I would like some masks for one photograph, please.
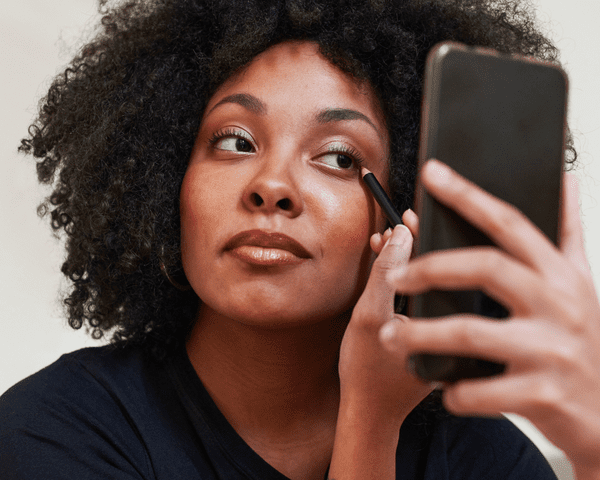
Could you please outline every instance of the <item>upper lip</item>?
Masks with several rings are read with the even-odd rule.
[[[255,246],[265,248],[276,248],[288,251],[301,258],[310,258],[311,254],[297,241],[290,237],[282,233],[274,232],[267,232],[260,230],[249,230],[238,233],[229,240],[225,246],[225,250],[231,250],[241,246]]]

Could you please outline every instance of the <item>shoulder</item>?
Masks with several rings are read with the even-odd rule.
[[[438,424],[431,447],[436,452],[447,451],[444,467],[448,470],[449,478],[496,479],[504,478],[517,479],[544,479],[555,478],[553,471],[544,457],[526,435],[506,418],[471,418],[457,417],[449,415]]]
[[[139,441],[135,441],[139,436],[127,405],[139,401],[141,410],[148,401],[144,396],[143,380],[145,367],[142,355],[134,351],[121,351],[107,346],[80,350],[63,356],[54,363],[10,388],[0,399],[0,473],[2,478],[36,478],[43,470],[50,479],[55,469],[72,470],[69,478],[87,474],[99,465],[93,465],[98,459],[105,458],[103,474],[117,478],[141,478],[136,473],[149,470],[146,455]],[[18,470],[21,476],[15,476]]]
[[[110,346],[82,349],[62,356],[55,362],[11,387],[0,399],[0,416],[3,432],[6,425],[25,421],[32,414],[39,420],[41,412],[51,407],[55,409],[73,408],[77,406],[91,410],[108,408],[114,401],[114,396],[122,394],[121,390],[130,384],[139,382],[143,366],[142,356],[136,352],[128,352],[117,350]]]
[[[451,415],[443,408],[440,392],[435,392],[422,402],[407,418],[402,426],[397,459],[406,478],[421,478],[427,480],[475,480],[524,479],[531,480],[556,478],[548,462],[526,435],[505,417],[493,418],[459,417]]]

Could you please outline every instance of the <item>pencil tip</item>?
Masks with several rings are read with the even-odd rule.
[[[361,167],[361,177],[363,177],[368,174],[371,173],[367,168],[363,167]]]

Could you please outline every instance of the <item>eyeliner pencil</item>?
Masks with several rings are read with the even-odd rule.
[[[362,166],[361,171],[361,175],[365,183],[373,195],[375,199],[381,207],[383,212],[391,224],[392,228],[399,224],[403,224],[401,216],[384,190],[372,172]],[[406,304],[406,296],[397,294],[394,298],[394,310],[397,314],[403,312]]]
[[[383,212],[393,227],[399,224],[403,224],[401,216],[384,190],[372,172],[362,166],[361,171],[361,175],[365,183],[373,195],[373,196],[382,209]]]

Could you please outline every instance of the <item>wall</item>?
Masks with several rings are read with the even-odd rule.
[[[61,0],[55,3],[44,0],[4,0],[0,22],[0,66],[0,96],[2,109],[0,117],[0,264],[0,394],[16,382],[55,360],[63,353],[96,343],[86,337],[83,331],[75,332],[66,326],[57,294],[63,286],[59,272],[62,256],[59,242],[51,236],[47,223],[35,215],[36,206],[47,193],[37,185],[33,161],[15,153],[19,143],[36,111],[36,102],[45,92],[51,78],[72,56],[81,37],[91,34],[95,17],[95,2],[91,0]],[[576,136],[576,145],[580,154],[581,200],[588,254],[595,275],[596,285],[600,285],[600,210],[598,204],[600,193],[600,93],[598,86],[600,75],[600,58],[594,45],[600,44],[600,35],[595,22],[600,16],[600,4],[593,0],[537,0],[541,19],[562,52],[562,58],[570,77],[569,122]],[[522,420],[516,419],[552,459],[561,459],[559,453]],[[569,478],[568,466],[554,460],[556,468],[565,470],[563,478]]]

